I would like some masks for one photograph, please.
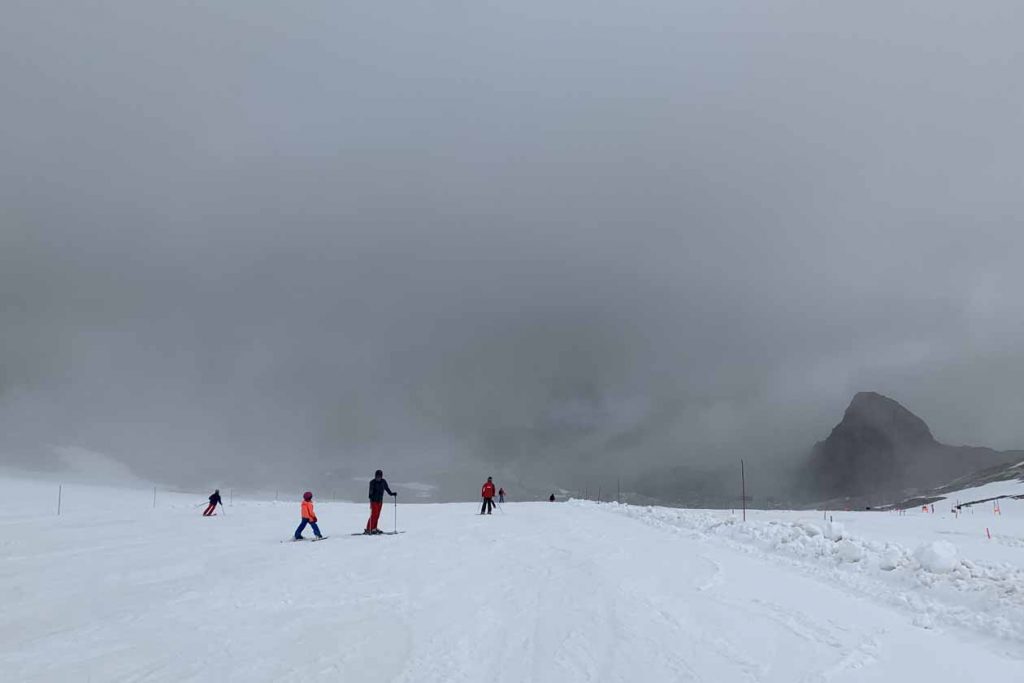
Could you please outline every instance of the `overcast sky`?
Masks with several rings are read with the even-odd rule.
[[[0,463],[40,465],[53,447],[74,446],[106,453],[155,478],[271,480],[329,470],[363,476],[379,465],[409,479],[461,473],[567,479],[573,471],[608,473],[795,456],[828,434],[855,390],[876,390],[902,401],[947,442],[1024,448],[1024,7],[1017,0],[826,3],[699,0],[524,2],[45,2],[8,0],[0,37]]]

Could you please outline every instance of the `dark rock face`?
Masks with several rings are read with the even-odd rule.
[[[809,470],[810,485],[815,497],[822,500],[845,497],[858,498],[890,495],[894,493],[932,488],[985,468],[1022,459],[1022,451],[1000,452],[985,448],[947,446],[936,441],[925,422],[894,400],[873,392],[862,392],[855,396],[846,411],[842,420],[832,431],[827,439],[814,445]]]

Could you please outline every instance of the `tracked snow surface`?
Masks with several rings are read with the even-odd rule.
[[[298,502],[238,500],[215,518],[200,517],[202,496],[160,493],[154,508],[152,490],[68,485],[62,491],[62,515],[55,516],[57,484],[8,477],[0,480],[0,681],[391,681],[397,683],[465,682],[680,681],[787,683],[931,680],[1024,680],[1024,501],[1002,500],[999,516],[991,504],[957,516],[942,502],[931,512],[750,512],[745,523],[732,513],[589,503],[511,503],[483,518],[473,503],[399,507],[400,536],[353,537],[368,515],[364,504],[317,502],[320,526],[331,538],[321,543],[284,543],[298,523]],[[390,528],[394,511],[389,503],[382,518]]]

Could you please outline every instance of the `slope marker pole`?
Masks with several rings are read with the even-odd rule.
[[[743,515],[743,521],[746,522],[746,504],[745,481],[745,475],[744,462],[741,458],[741,495]]]

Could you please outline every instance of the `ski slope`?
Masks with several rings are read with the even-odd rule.
[[[565,681],[850,682],[909,680],[1024,680],[1024,609],[1020,579],[1024,544],[995,544],[998,556],[969,558],[976,546],[960,549],[955,570],[932,574],[915,559],[915,547],[903,543],[909,533],[925,544],[945,540],[949,525],[970,520],[880,513],[836,513],[830,526],[819,513],[753,512],[746,525],[727,513],[585,503],[511,503],[492,516],[479,517],[474,504],[409,505],[398,508],[401,536],[349,536],[366,522],[365,504],[317,503],[325,543],[285,543],[298,522],[298,504],[235,500],[223,515],[202,519],[199,496],[163,494],[152,506],[152,490],[66,486],[61,517],[55,517],[56,484],[0,478],[0,681],[389,681],[397,683]],[[1004,539],[1024,537],[1021,501],[1004,502],[998,530]],[[394,509],[388,504],[381,521],[391,528]]]

